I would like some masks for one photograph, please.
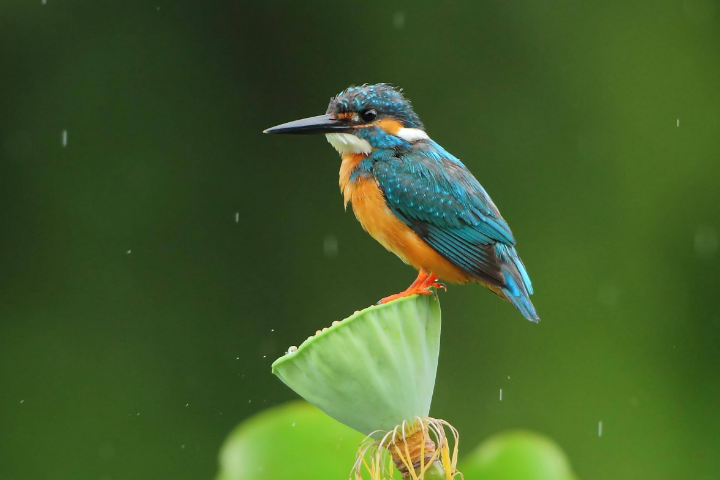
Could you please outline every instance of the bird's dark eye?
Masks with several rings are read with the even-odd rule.
[[[366,122],[370,122],[374,120],[377,116],[377,114],[376,110],[372,109],[366,109],[361,112],[360,113],[362,120]]]

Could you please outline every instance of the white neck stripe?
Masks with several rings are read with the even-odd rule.
[[[411,143],[420,140],[428,140],[429,136],[422,130],[415,128],[400,128],[396,135],[397,136]]]

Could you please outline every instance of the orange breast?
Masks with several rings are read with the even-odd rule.
[[[405,262],[420,270],[435,273],[445,280],[457,283],[466,283],[472,280],[470,276],[447,260],[429,246],[403,222],[396,217],[388,207],[382,193],[374,179],[360,179],[354,182],[349,182],[349,175],[344,183],[341,170],[341,186],[346,202],[350,202],[357,218],[365,230],[387,249],[395,254]],[[344,155],[343,166],[346,163]]]

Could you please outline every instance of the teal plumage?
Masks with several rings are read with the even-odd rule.
[[[433,141],[415,142],[407,151],[375,151],[369,158],[372,162],[371,172],[383,193],[392,212],[441,255],[479,281],[500,288],[507,298],[529,320],[535,321],[539,319],[530,299],[533,289],[527,272],[514,247],[515,240],[509,227],[485,190],[465,166]]]
[[[356,215],[365,229],[385,247],[419,270],[418,278],[405,291],[383,298],[380,302],[391,301],[406,295],[431,293],[430,287],[445,287],[435,281],[440,277],[459,283],[480,282],[511,303],[528,319],[537,322],[539,318],[530,299],[533,289],[529,276],[515,248],[515,239],[508,225],[485,190],[463,163],[430,138],[425,132],[422,122],[400,90],[385,84],[353,86],[331,99],[326,114],[287,123],[268,129],[266,133],[300,134],[323,133],[341,155],[340,183],[346,203],[351,202]]]

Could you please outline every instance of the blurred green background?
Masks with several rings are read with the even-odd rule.
[[[337,186],[339,158],[323,138],[271,137],[260,134],[268,126],[324,112],[329,98],[351,84],[386,81],[404,88],[434,139],[464,161],[485,186],[511,225],[536,288],[534,300],[543,321],[537,326],[481,287],[454,287],[441,295],[445,322],[433,414],[458,426],[468,450],[498,431],[524,427],[551,437],[565,450],[579,479],[711,479],[720,471],[720,5],[714,0],[556,1],[243,2],[3,0],[0,10],[0,479],[212,479],[223,439],[243,418],[297,397],[269,373],[271,361],[318,329],[407,286],[416,274],[369,237],[343,205]]]

